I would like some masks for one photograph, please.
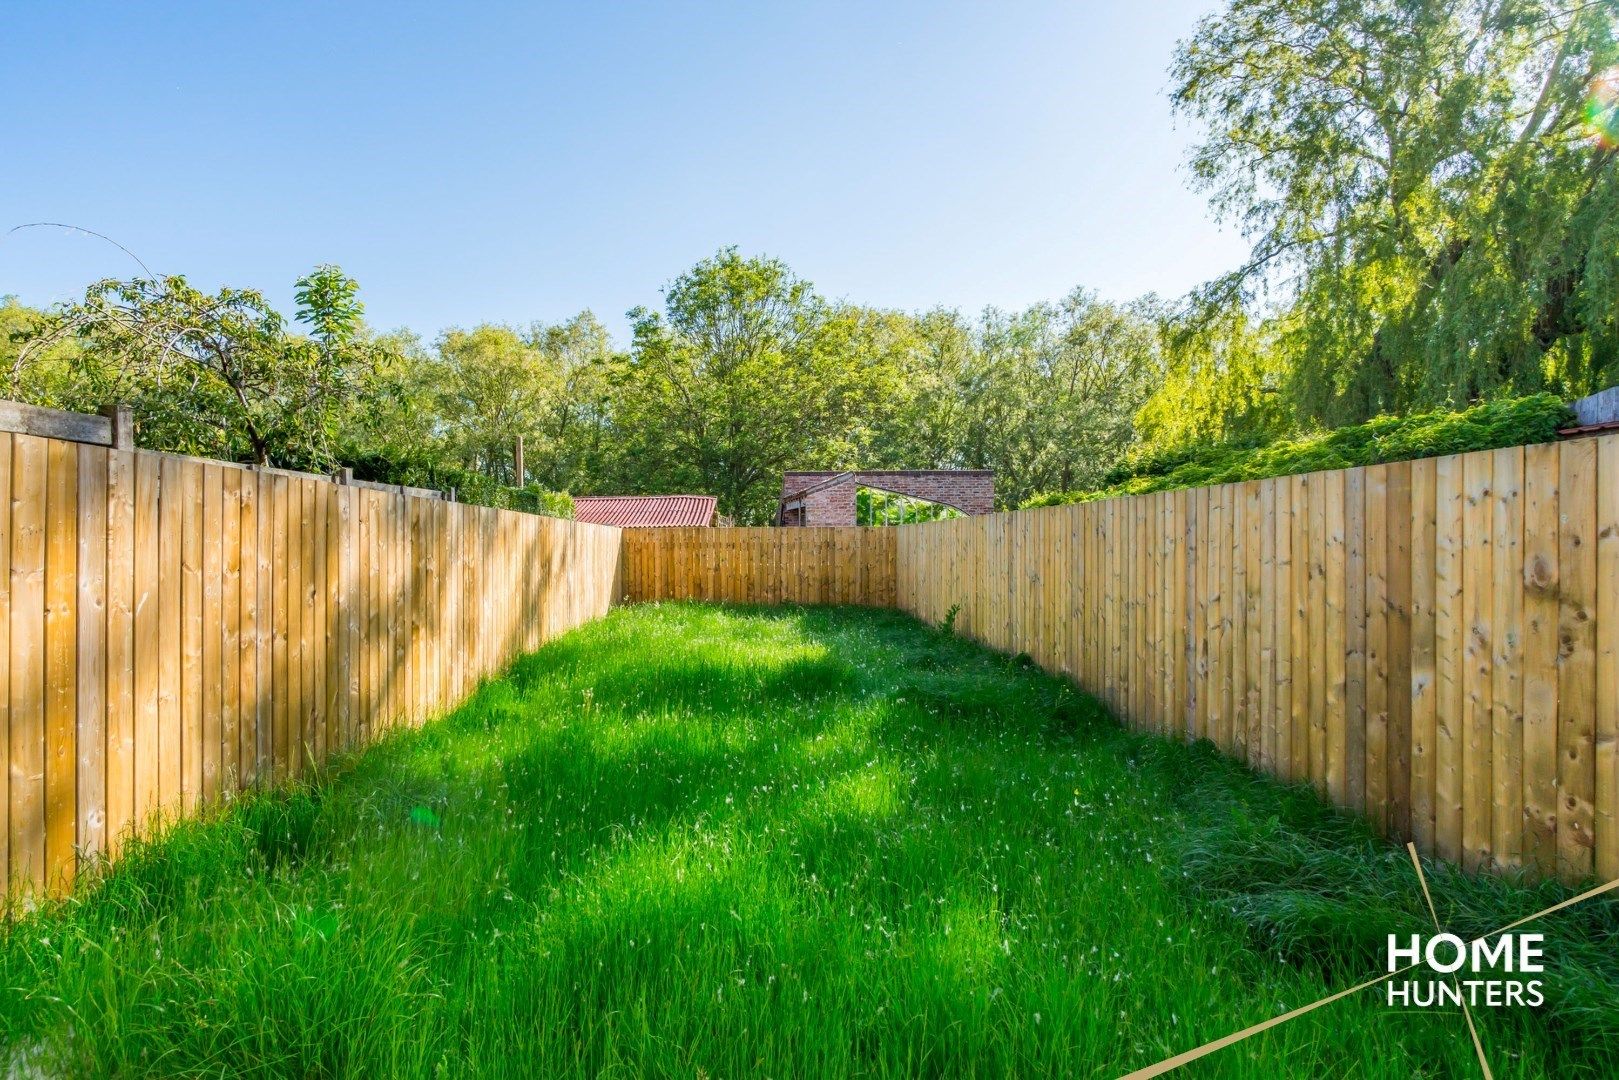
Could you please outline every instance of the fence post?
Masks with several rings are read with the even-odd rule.
[[[130,406],[121,404],[109,403],[100,408],[100,414],[111,419],[111,445],[114,450],[133,450],[135,446],[133,412]]]

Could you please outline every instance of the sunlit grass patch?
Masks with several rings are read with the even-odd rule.
[[[1402,853],[1301,793],[1256,777],[1213,753],[1130,734],[1075,688],[887,611],[739,609],[669,603],[621,610],[526,657],[449,718],[387,739],[314,787],[248,799],[136,851],[94,891],[14,925],[0,953],[0,1031],[10,1059],[44,1075],[708,1076],[1117,1075],[1318,997],[1377,971],[1382,933],[1421,928],[1422,906]],[[1483,1015],[1482,1030],[1498,1076],[1605,1076],[1614,1051],[1614,905],[1597,904],[1547,924],[1550,1006],[1539,1015]],[[1367,994],[1212,1057],[1193,1075],[1465,1075],[1472,1060],[1459,1015],[1391,1012]],[[1516,889],[1434,870],[1445,918],[1480,929],[1542,905],[1555,888]]]

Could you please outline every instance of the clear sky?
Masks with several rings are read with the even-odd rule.
[[[449,325],[560,319],[589,306],[623,339],[627,308],[659,302],[659,290],[680,271],[725,244],[782,258],[828,296],[905,309],[1025,305],[1084,284],[1111,298],[1179,293],[1240,260],[1241,238],[1214,225],[1182,165],[1193,130],[1174,125],[1165,92],[1172,47],[1215,0],[981,3],[493,4],[91,4],[22,0],[7,7],[0,86],[11,153],[0,181],[0,229],[39,220],[73,223],[112,236],[159,273],[184,272],[195,284],[256,286],[290,308],[292,280],[316,263],[335,262],[359,279],[372,324],[434,333]],[[0,290],[37,305],[75,296],[95,277],[139,273],[128,257],[96,239],[29,229],[0,239]]]

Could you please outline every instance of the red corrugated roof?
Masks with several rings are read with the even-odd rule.
[[[574,500],[576,520],[589,523],[609,525],[626,528],[637,527],[710,526],[714,518],[718,497],[697,495],[659,495],[655,496],[576,496]]]
[[[1619,430],[1619,421],[1604,421],[1595,423],[1559,429],[1558,434],[1566,438],[1607,432]]]

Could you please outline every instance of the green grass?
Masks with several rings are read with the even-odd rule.
[[[246,799],[134,853],[93,890],[17,922],[0,949],[0,1032],[7,1075],[306,1076],[704,1076],[1117,1075],[1322,996],[1380,970],[1383,933],[1421,927],[1420,900],[1403,854],[1301,793],[1258,778],[1209,751],[1129,734],[1069,685],[891,612],[655,605],[620,610],[530,656],[444,721],[393,736],[310,789]],[[1482,1015],[1482,1032],[1497,1076],[1609,1076],[1615,1055],[1615,906],[1600,900],[1547,922],[1549,1007]],[[1460,1015],[1393,1011],[1368,992],[1226,1050],[1184,1071],[1189,1076],[1451,1076],[1474,1070]],[[1433,868],[1440,913],[1460,927],[1486,927],[1565,894],[1470,880]]]

